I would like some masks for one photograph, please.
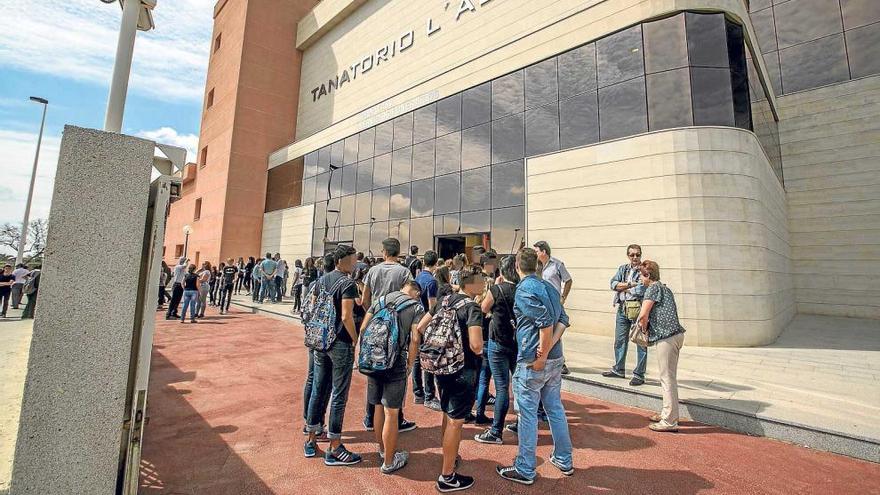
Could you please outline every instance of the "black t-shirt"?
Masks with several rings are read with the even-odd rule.
[[[492,308],[492,316],[490,322],[490,339],[510,350],[516,350],[515,326],[511,325],[511,320],[515,318],[513,312],[515,297],[516,286],[509,282],[505,281],[500,284],[491,285],[490,290],[494,300]]]
[[[0,283],[14,282],[15,276],[11,274],[7,275],[3,274],[0,274]],[[7,294],[11,293],[11,286],[0,286],[0,294]]]
[[[468,299],[468,303],[456,312],[456,316],[462,333],[462,342],[464,349],[465,360],[464,367],[472,369],[479,369],[482,365],[482,357],[474,354],[469,345],[469,335],[468,328],[475,326],[482,327],[483,323],[483,314],[481,309],[474,301],[459,293],[449,295],[449,306],[455,306],[461,299]],[[443,301],[439,300],[431,312],[432,316],[438,312],[442,305]]]
[[[313,267],[309,268],[305,268],[303,271],[303,286],[308,287],[311,282],[315,281],[318,277],[318,273],[316,268]]]
[[[337,270],[335,270],[323,276],[318,283],[327,290],[332,290],[333,287],[340,278],[346,279],[340,286],[333,295],[333,300],[336,312],[336,321],[335,323],[338,340],[352,344],[352,340],[342,321],[342,299],[356,299],[358,296],[357,286],[353,280],[345,274]]]
[[[224,267],[223,272],[223,284],[228,286],[229,285],[233,285],[234,283],[236,273],[239,271],[237,267],[233,265],[234,266],[228,266]]]
[[[197,282],[199,277],[196,273],[187,273],[184,277],[184,290],[198,290]]]
[[[417,274],[418,270],[423,268],[422,262],[416,257],[411,255],[406,258],[404,262],[404,266],[409,270],[413,278],[415,278]]]

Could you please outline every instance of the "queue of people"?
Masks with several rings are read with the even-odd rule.
[[[10,304],[13,310],[19,310],[23,299],[27,297],[20,319],[34,319],[41,275],[41,265],[30,269],[24,264],[19,264],[13,268],[12,264],[5,264],[0,275],[0,318],[6,318]]]

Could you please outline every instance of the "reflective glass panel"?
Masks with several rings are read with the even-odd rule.
[[[490,166],[462,172],[461,177],[461,211],[467,211],[487,209],[491,207],[490,186]]]
[[[656,130],[693,125],[693,117],[690,86],[690,77],[688,67],[647,75],[648,114],[650,130]]]
[[[796,0],[774,6],[774,12],[778,43],[780,49],[820,38],[831,34],[843,32],[839,0]]]
[[[495,249],[499,254],[511,254],[516,253],[523,243],[525,239],[525,232],[524,228],[525,220],[525,212],[523,206],[499,209],[493,209],[491,213],[491,247]]]
[[[353,225],[355,222],[355,217],[356,199],[354,195],[345,196],[341,199],[339,221],[339,225]]]
[[[342,174],[342,189],[341,194],[346,195],[353,194],[357,191],[356,187],[357,179],[357,164],[346,165],[341,171],[335,171]]]
[[[396,150],[407,146],[411,146],[413,142],[413,114],[411,112],[398,117],[393,120],[394,133],[393,140],[393,149]]]
[[[876,23],[846,32],[846,45],[849,56],[849,61],[852,78],[857,78],[880,73],[880,29],[880,23]]]
[[[444,135],[461,129],[461,107],[462,95],[459,93],[443,99],[437,102],[437,136]]]
[[[642,30],[641,25],[637,25],[605,37],[596,41],[598,76],[599,87],[608,86],[640,76],[644,74],[644,66],[642,44]]]
[[[442,175],[447,173],[460,171],[461,167],[461,131],[438,137],[436,140],[436,175]]]
[[[566,149],[598,142],[599,136],[598,97],[595,90],[564,100],[560,101],[559,105],[560,111],[560,141],[561,149]]]
[[[684,14],[679,14],[668,18],[643,24],[646,73],[653,73],[687,66],[688,62],[687,51],[687,43],[685,29]]]
[[[526,108],[531,108],[558,101],[557,74],[557,58],[551,58],[525,68],[525,100]]]
[[[467,128],[490,121],[492,104],[491,97],[491,82],[488,82],[467,90],[462,93],[462,117],[461,122],[462,128]]]
[[[327,173],[323,173],[317,176],[315,199],[317,201],[325,201],[329,199],[329,183],[330,175],[328,171]]]
[[[345,141],[341,140],[336,142],[331,145],[331,165],[342,167],[344,160],[344,142]]]
[[[370,223],[372,215],[371,210],[371,192],[365,192],[356,195],[355,216],[355,223]]]
[[[356,225],[354,229],[354,240],[353,247],[359,252],[370,253],[370,223],[366,224]]]
[[[525,152],[525,156],[531,156],[559,150],[559,125],[558,104],[554,102],[550,104],[530,109],[525,112],[526,139]]]
[[[787,93],[813,88],[850,79],[844,43],[843,34],[838,34],[781,50],[780,54],[782,81],[783,90]]]
[[[386,221],[376,221],[371,225],[370,248],[371,256],[381,256],[382,250],[382,241],[389,237],[388,222]]]
[[[316,182],[317,180],[314,176],[303,180],[302,204],[305,205],[309,204],[314,203],[315,199]]]
[[[464,170],[488,165],[490,161],[491,145],[491,132],[490,123],[480,125],[466,129],[461,132],[462,139],[461,158],[461,169]]]
[[[391,186],[391,173],[392,157],[391,152],[383,155],[377,155],[373,161],[373,187],[374,189]]]
[[[431,104],[413,112],[414,118],[413,143],[419,143],[435,137],[436,104]]]
[[[398,220],[392,220],[388,222],[389,236],[397,239],[400,243],[403,253],[410,244],[410,221],[407,219],[400,219]]]
[[[440,214],[459,212],[460,186],[460,173],[455,173],[442,176],[439,176],[434,179],[435,195],[435,204],[434,202],[435,213]]]
[[[413,155],[412,178],[414,180],[433,177],[434,173],[435,147],[435,142],[433,139],[413,146]]]
[[[370,128],[359,133],[358,142],[358,161],[365,160],[374,157],[374,148],[375,128]]]
[[[842,12],[844,28],[848,30],[874,23],[880,21],[880,3],[876,0],[840,0]]]
[[[454,214],[440,215],[434,216],[434,231],[435,235],[450,234],[455,234],[459,233],[460,226],[459,219],[459,213]]]
[[[491,168],[491,207],[496,208],[523,205],[525,192],[525,172],[523,159],[517,161],[494,165]]]
[[[323,239],[324,232],[323,230],[326,219],[327,211],[327,201],[320,201],[315,203],[314,218],[314,224],[315,228],[319,228],[321,231],[321,236]]]
[[[612,139],[631,135],[647,131],[647,114],[645,80],[641,77],[636,79],[599,89],[600,136],[602,140]]]
[[[372,190],[373,186],[372,178],[373,168],[373,159],[369,159],[358,163],[356,191],[359,193],[362,192]]]
[[[358,160],[358,135],[354,135],[349,137],[344,140],[344,164],[346,165],[356,163]]]
[[[329,168],[331,156],[331,146],[329,145],[322,148],[318,151],[318,174],[323,173],[329,171]]]
[[[392,164],[392,169],[391,184],[395,185],[411,181],[412,169],[412,161],[413,147],[407,147],[393,151]]]
[[[500,77],[492,81],[492,119],[497,119],[515,113],[522,112],[524,108],[524,90],[523,71],[519,70],[510,74]]]
[[[390,208],[389,219],[404,219],[410,217],[411,199],[411,186],[408,182],[407,184],[392,186],[390,194]]]
[[[371,216],[377,220],[375,221],[381,221],[388,220],[389,216],[390,194],[390,188],[382,188],[380,189],[375,189],[373,192],[371,210],[372,214]]]
[[[376,156],[391,152],[392,151],[393,139],[394,123],[393,121],[389,121],[375,127],[375,146],[374,155]]]
[[[320,256],[324,255],[323,250],[324,245],[323,240],[323,228],[319,229],[313,229],[312,246],[312,256]]]
[[[460,215],[460,233],[476,233],[489,232],[491,224],[491,216],[490,211],[486,210],[485,211],[463,212]]]
[[[416,217],[433,215],[434,211],[434,179],[426,179],[413,182],[411,192],[411,216]]]
[[[428,217],[412,218],[410,222],[410,244],[419,246],[423,252],[424,250],[433,249],[433,217],[429,216]]]
[[[492,163],[500,163],[524,157],[524,129],[523,114],[515,114],[492,122]]]
[[[558,56],[558,76],[559,98],[563,99],[574,95],[597,89],[596,56],[595,43],[590,43],[564,53]]]
[[[317,174],[318,166],[318,152],[317,151],[306,154],[304,160],[304,177],[308,178],[313,176]]]
[[[330,176],[330,198],[339,198],[342,194],[342,186],[343,172],[342,167],[338,169],[333,169],[329,172]]]
[[[727,69],[691,67],[691,83],[694,121],[694,125],[713,125],[734,126],[733,104],[731,82],[731,72]]]
[[[351,245],[353,241],[354,231],[354,226],[339,226],[334,229],[336,233],[335,236],[335,240],[342,243],[347,243]]]
[[[689,61],[691,66],[710,67],[729,67],[726,35],[726,31],[724,14],[699,14],[687,12],[686,17],[686,24]]]

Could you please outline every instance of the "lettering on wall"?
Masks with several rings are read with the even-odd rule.
[[[389,63],[396,57],[404,53],[416,43],[417,37],[415,29],[411,29],[398,36],[383,46],[369,52],[344,68],[340,73],[315,87],[311,91],[313,102],[318,102],[322,97],[341,90],[345,84],[349,83]],[[453,21],[457,22],[469,14],[478,12],[480,7],[492,2],[494,0],[444,0],[444,12],[454,11]],[[427,18],[425,22],[425,39],[429,38],[441,30],[441,23],[433,18]]]

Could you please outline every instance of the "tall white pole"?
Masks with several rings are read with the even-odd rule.
[[[130,73],[134,46],[138,23],[140,0],[124,0],[123,5],[123,10],[114,67],[109,95],[104,128],[108,132],[121,132],[125,104]]]
[[[28,235],[29,219],[33,193],[41,144],[48,103],[47,101],[43,106],[42,118],[36,151],[32,171],[29,189],[24,216],[16,261],[16,266],[22,263],[24,251]]]

